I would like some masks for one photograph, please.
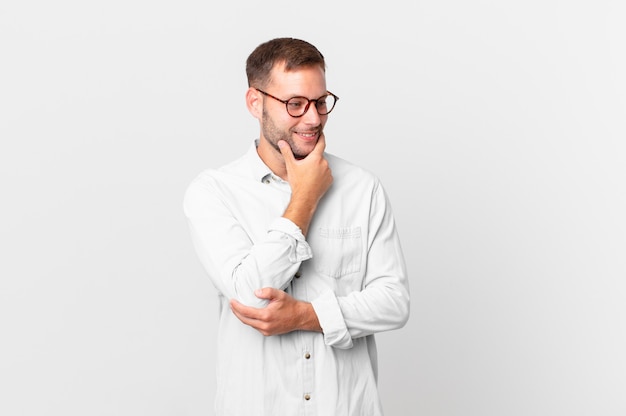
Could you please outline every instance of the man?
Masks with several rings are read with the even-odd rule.
[[[409,292],[404,260],[389,202],[378,180],[368,172],[325,152],[324,128],[338,98],[326,89],[324,56],[312,45],[299,39],[278,38],[259,45],[247,59],[246,68],[249,86],[245,96],[248,110],[260,123],[260,136],[243,157],[219,169],[202,172],[191,184],[185,196],[184,206],[196,251],[220,297],[216,409],[218,415],[256,416],[299,415],[347,416],[382,415],[382,409],[377,390],[377,359],[374,333],[403,327],[409,316]]]

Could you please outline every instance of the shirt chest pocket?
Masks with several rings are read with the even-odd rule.
[[[361,268],[362,252],[362,244],[361,227],[326,228],[323,227],[318,229],[316,239],[317,243],[313,250],[316,271],[324,275],[334,278],[339,278],[348,274],[359,272]]]

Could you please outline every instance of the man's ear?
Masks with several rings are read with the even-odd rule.
[[[246,105],[248,109],[252,116],[260,120],[262,119],[263,107],[263,101],[260,93],[254,88],[250,86],[246,93]]]

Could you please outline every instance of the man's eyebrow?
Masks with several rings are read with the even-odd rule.
[[[316,100],[323,97],[328,95],[328,91],[325,91],[325,92],[318,96],[314,98],[309,98],[305,95],[299,94],[289,95],[289,98],[294,98],[298,97],[305,98],[312,100]]]

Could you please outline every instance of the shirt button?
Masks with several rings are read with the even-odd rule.
[[[304,399],[308,401],[309,399],[310,401],[311,396],[309,394],[305,394],[304,397]]]
[[[297,272],[296,272],[295,276],[296,278],[300,278],[301,276],[301,272],[299,271]]]
[[[307,359],[310,359],[311,356],[310,353],[307,352],[304,357]]]

